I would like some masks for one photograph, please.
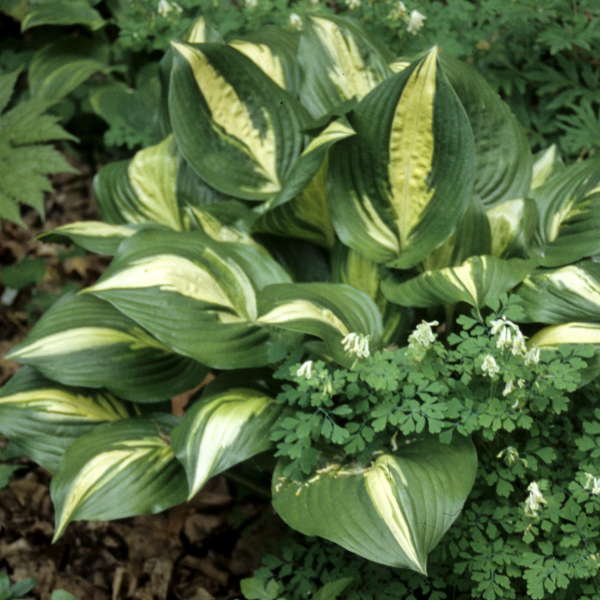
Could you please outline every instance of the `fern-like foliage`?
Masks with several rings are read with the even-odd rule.
[[[38,101],[35,97],[20,101],[7,110],[20,71],[16,70],[8,73],[0,74],[0,218],[9,220],[18,224],[22,224],[19,207],[19,202],[33,207],[40,215],[44,215],[44,192],[52,189],[47,175],[59,172],[72,172],[76,171],[54,147],[46,142],[57,140],[75,139],[57,123],[57,117],[45,113],[48,105]]]

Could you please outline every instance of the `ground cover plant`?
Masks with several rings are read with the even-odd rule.
[[[353,21],[312,16],[298,22],[297,31],[273,29],[224,41],[204,19],[195,22],[185,38],[174,41],[160,63],[162,87],[155,116],[168,136],[129,159],[104,166],[95,179],[96,196],[103,221],[72,223],[49,232],[45,240],[70,240],[90,251],[115,256],[98,282],[54,304],[10,356],[25,365],[0,392],[0,431],[51,473],[57,539],[74,519],[109,519],[164,510],[193,496],[210,477],[264,452],[273,457],[273,508],[293,529],[332,541],[354,554],[292,549],[290,556],[320,564],[297,586],[276,556],[242,588],[247,598],[297,597],[301,588],[326,598],[363,593],[374,576],[380,590],[433,598],[593,597],[598,583],[598,520],[599,482],[596,390],[599,288],[597,223],[600,198],[600,159],[590,159],[564,167],[552,147],[534,161],[517,119],[476,71],[433,48],[411,63],[398,63]],[[182,418],[171,414],[169,397],[202,384],[202,388]],[[388,567],[352,577],[354,555]]]

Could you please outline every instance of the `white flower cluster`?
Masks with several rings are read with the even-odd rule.
[[[488,354],[484,356],[481,366],[481,369],[484,375],[493,378],[500,373],[500,368],[495,359],[492,355]]]
[[[526,464],[525,459],[521,459],[518,451],[512,446],[508,446],[497,454],[497,459],[503,459],[507,466],[511,466],[515,464],[519,460]]]
[[[303,28],[303,21],[301,16],[296,13],[291,13],[289,17],[289,25],[294,29],[298,30],[302,30]]]
[[[389,14],[389,18],[393,20],[397,20],[401,19],[405,21],[407,28],[407,32],[415,36],[419,30],[423,27],[424,22],[427,17],[419,11],[415,9],[409,12],[404,2],[399,1],[394,9]],[[352,0],[348,0],[349,3]]]
[[[346,0],[346,5],[348,6],[349,10],[354,10],[361,6],[361,0]]]
[[[540,509],[543,504],[546,504],[546,500],[541,491],[537,482],[534,481],[529,484],[528,488],[529,494],[525,502],[525,506],[524,511],[526,516],[531,517],[537,517]]]
[[[588,490],[593,495],[600,495],[600,476],[593,476],[592,474],[585,472],[586,481],[584,485],[584,489]]]
[[[251,9],[255,9],[258,5],[258,0],[245,0],[245,4],[246,8]]]
[[[308,379],[312,378],[313,374],[313,360],[307,360],[297,369],[296,374],[297,377],[302,377]]]
[[[492,321],[490,331],[492,335],[497,336],[496,347],[501,350],[509,350],[514,355],[526,355],[527,349],[524,336],[517,325],[503,316],[499,319]]]
[[[426,349],[430,347],[435,342],[437,335],[432,331],[432,327],[435,327],[439,325],[438,321],[429,322],[423,321],[417,325],[415,329],[408,338],[409,346],[419,346]]]
[[[358,358],[366,358],[370,356],[369,339],[370,336],[356,333],[348,333],[342,340],[342,344],[345,352],[351,355],[354,355]]]

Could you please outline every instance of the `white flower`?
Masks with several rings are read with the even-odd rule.
[[[538,512],[542,504],[546,504],[546,500],[541,491],[537,482],[533,481],[528,486],[529,495],[525,502],[525,507],[524,511],[527,517],[538,517]]]
[[[427,17],[421,13],[417,10],[412,10],[409,16],[409,19],[407,25],[407,31],[414,35],[422,28],[424,22]]]
[[[507,396],[514,390],[514,381],[515,380],[511,379],[506,382],[506,383],[504,388],[502,394],[505,398]]]
[[[483,360],[481,365],[481,369],[483,373],[491,378],[495,377],[500,371],[500,369],[495,359],[492,355],[488,354],[483,358]]]
[[[245,4],[248,9],[254,9],[256,8],[258,4],[258,0],[245,0]]]
[[[297,369],[296,374],[297,377],[303,377],[307,379],[311,378],[313,374],[313,360],[307,360]]]
[[[291,13],[289,17],[289,25],[293,28],[297,30],[302,30],[303,26],[303,22],[301,16],[296,13]]]
[[[524,359],[525,365],[528,366],[538,364],[540,359],[540,348],[534,346],[526,352]]]
[[[404,18],[407,12],[407,9],[405,5],[402,1],[399,1],[394,9],[392,9],[388,16],[389,19],[395,20],[399,19]]]
[[[502,350],[510,350],[513,355],[525,355],[527,352],[525,338],[517,325],[503,316],[499,319],[492,321],[490,331],[491,334],[497,336],[496,347]]]
[[[527,351],[527,347],[525,341],[525,339],[520,330],[517,330],[514,337],[511,349],[511,353],[515,356],[521,356],[526,355]]]
[[[592,474],[585,472],[586,480],[584,485],[584,489],[588,490],[593,495],[600,495],[600,477],[593,476]]]
[[[317,5],[319,4],[319,0],[310,0],[310,3],[313,5]]]
[[[508,447],[504,449],[497,454],[497,458],[503,458],[506,464],[510,466],[516,463],[520,459],[519,454],[517,450],[512,446],[508,446]]]
[[[159,15],[164,17],[168,16],[171,12],[182,13],[182,8],[177,3],[169,0],[160,0],[158,4],[157,11]]]
[[[365,335],[354,333],[350,333],[342,339],[342,344],[345,352],[349,354],[357,356],[357,358],[366,358],[370,356],[369,341],[369,335]]]
[[[437,335],[433,333],[432,328],[439,325],[439,321],[434,321],[430,322],[422,321],[409,336],[408,341],[410,346],[421,346],[424,348],[428,348],[435,342]]]
[[[361,6],[361,0],[346,0],[346,3],[349,9],[350,10],[354,10]]]

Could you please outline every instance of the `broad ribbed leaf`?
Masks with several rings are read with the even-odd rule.
[[[187,161],[202,179],[219,191],[247,200],[269,200],[283,191],[291,170],[303,149],[305,137],[301,130],[308,124],[308,116],[294,97],[281,88],[245,55],[231,47],[220,44],[201,44],[173,43],[174,55],[169,88],[169,114],[178,147]]]
[[[505,260],[490,256],[477,256],[467,259],[461,266],[429,271],[403,282],[392,275],[382,282],[383,292],[389,300],[402,306],[427,307],[464,302],[479,308],[492,305],[500,296],[520,283],[533,268],[532,263],[519,259]]]
[[[111,223],[120,224],[124,223],[133,224],[153,223],[166,226],[172,229],[181,230],[182,226],[177,197],[177,158],[175,153],[173,140],[170,136],[158,144],[138,151],[131,160],[112,163],[101,169],[94,179],[94,190],[102,218]]]
[[[341,18],[326,18],[313,16],[305,20],[304,26],[298,49],[298,60],[304,73],[300,96],[303,104],[315,118],[342,111],[352,103],[361,99],[366,95],[378,84],[393,73],[388,64],[389,55],[375,41],[369,38],[359,25],[354,22]]]
[[[282,476],[281,463],[273,474],[273,504],[276,511],[288,525],[306,535],[316,535],[334,542],[369,560],[394,567],[403,567],[427,574],[427,555],[435,547],[459,514],[474,482],[477,465],[477,457],[472,441],[462,438],[448,446],[433,440],[419,441],[403,447],[393,454],[381,454],[367,467],[346,467],[335,464],[326,465],[304,481],[291,481]]]
[[[67,387],[45,378],[30,367],[22,367],[0,391],[0,434],[16,442],[27,456],[52,473],[57,471],[64,452],[74,441],[100,424],[125,419],[136,414],[137,410],[135,406],[125,404],[108,393]]]
[[[349,332],[370,336],[371,349],[378,347],[382,333],[382,320],[381,315],[375,303],[367,294],[348,285],[329,283],[298,283],[294,284],[277,284],[265,287],[260,296],[259,315],[258,322],[291,331],[315,336],[324,341],[329,354],[342,365],[354,360],[343,352],[341,341]]]
[[[537,346],[541,347],[550,346],[556,346],[562,344],[600,344],[600,324],[584,322],[571,322],[558,325],[554,325],[544,328],[535,334],[527,343],[531,346]]]
[[[63,384],[90,387],[104,387],[124,398],[138,402],[158,402],[196,386],[206,375],[207,369],[194,360],[175,354],[111,305],[90,295],[65,297],[53,305],[33,328],[25,340],[11,351],[8,356],[12,359],[35,367],[46,376]]]
[[[600,322],[600,264],[589,261],[585,261],[578,264],[552,270],[541,270],[528,277],[518,289],[518,294],[521,300],[520,304],[525,312],[525,321],[549,324],[557,324],[572,321],[589,322]]]
[[[478,72],[474,67],[445,56],[442,60],[444,71],[467,113],[473,132],[476,149],[476,161],[475,192],[478,199],[486,206],[505,200],[525,196],[529,190],[532,174],[532,158],[528,141],[523,129],[508,106]]]
[[[545,150],[538,153],[534,158],[532,178],[530,187],[532,190],[537,188],[544,184],[549,177],[557,170],[561,163],[560,157],[558,153],[556,145],[552,145]]]
[[[376,262],[399,268],[412,267],[422,260],[451,235],[467,209],[472,197],[475,158],[472,132],[463,108],[438,64],[437,49],[432,49],[426,57],[406,70],[387,79],[360,102],[350,118],[357,135],[339,143],[330,159],[330,197],[334,228],[343,242]]]
[[[138,418],[100,426],[77,440],[66,452],[58,472],[52,480],[50,489],[55,511],[55,528],[54,541],[60,537],[69,523],[75,520],[109,520],[143,514],[153,514],[185,501],[187,497],[187,487],[184,471],[164,437],[164,433],[154,421]]]
[[[224,369],[260,366],[275,361],[274,351],[280,352],[279,340],[257,322],[257,292],[267,285],[289,281],[289,276],[264,250],[245,244],[217,242],[200,232],[182,233],[158,231],[143,231],[123,242],[113,263],[97,283],[86,291],[108,301],[177,353],[189,356],[208,366]]]
[[[246,388],[234,388],[227,391],[205,397],[191,407],[184,416],[180,425],[172,431],[172,441],[174,452],[184,467],[187,477],[190,497],[194,496],[203,486],[208,479],[253,456],[268,449],[272,444],[269,437],[271,427],[281,411],[281,405],[276,404],[272,398],[257,390]]]
[[[97,30],[104,26],[104,21],[99,13],[95,9],[90,6],[90,2],[86,0],[45,0],[41,2],[29,3],[26,15],[21,24],[21,30],[25,31],[34,27],[45,25],[72,25],[79,24],[84,25],[93,30]]]
[[[56,40],[35,53],[31,61],[28,72],[28,78],[32,95],[39,101],[43,102],[47,105],[55,104],[96,72],[108,72],[108,64],[107,47],[103,47],[94,41],[82,37],[78,38],[67,37]]]
[[[526,257],[529,253],[538,225],[538,214],[536,202],[529,198],[519,198],[500,202],[488,209],[486,214],[488,218],[492,241],[491,254],[495,256],[516,257]]]
[[[135,226],[107,224],[101,221],[80,221],[60,226],[39,236],[40,239],[52,242],[64,243],[65,239],[91,252],[111,255],[115,253],[120,243],[125,239],[135,234],[137,230]]]
[[[600,237],[598,233],[600,226],[600,158],[594,158],[562,169],[551,175],[543,185],[533,191],[532,196],[536,201],[540,215],[540,251],[542,264],[548,267],[561,266],[600,253]]]

